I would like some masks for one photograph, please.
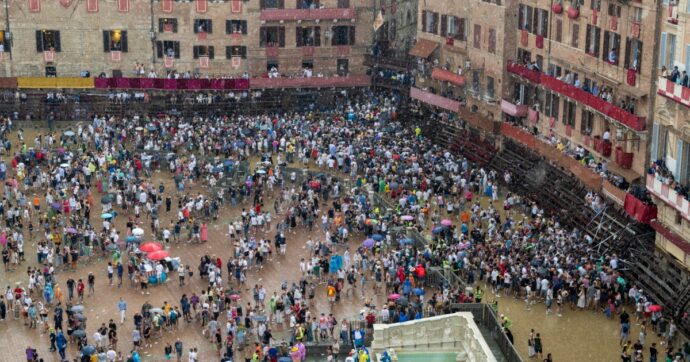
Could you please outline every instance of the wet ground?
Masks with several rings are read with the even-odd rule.
[[[190,265],[195,271],[194,276],[183,288],[178,285],[175,272],[167,284],[150,288],[150,294],[144,294],[125,283],[122,288],[108,285],[105,259],[94,261],[87,265],[80,264],[76,271],[61,272],[56,276],[66,298],[67,293],[64,282],[69,278],[84,278],[92,271],[96,277],[96,295],[85,298],[87,322],[87,336],[91,337],[97,328],[111,318],[117,320],[117,301],[122,296],[128,303],[128,317],[132,316],[147,301],[156,306],[162,305],[165,300],[177,306],[182,293],[198,293],[208,284],[200,279],[196,267],[201,256],[205,254],[220,256],[224,262],[229,258],[232,245],[227,235],[227,223],[239,215],[242,209],[238,207],[233,209],[225,207],[216,223],[209,223],[208,232],[209,241],[203,244],[172,244],[169,251],[172,257],[180,257],[185,265]],[[502,295],[498,300],[500,313],[507,315],[513,322],[512,330],[519,353],[527,360],[527,340],[531,328],[542,334],[545,354],[551,352],[555,361],[620,361],[618,320],[608,320],[600,313],[566,309],[561,318],[553,314],[546,316],[544,304],[538,304],[527,312],[523,301]],[[305,243],[309,235],[302,229],[295,234],[288,234],[287,256],[273,258],[263,268],[249,271],[247,285],[263,284],[270,295],[279,290],[282,281],[297,281],[299,277],[299,259],[307,255]],[[8,320],[0,322],[0,353],[4,362],[25,361],[24,350],[29,345],[35,347],[46,361],[58,361],[57,354],[48,352],[49,340],[47,335],[23,325],[21,320],[16,320],[10,315]],[[186,325],[183,321],[180,329],[174,333],[164,333],[163,338],[155,340],[152,347],[142,351],[143,361],[162,361],[165,342],[172,342],[179,337],[184,343],[186,351],[193,346],[199,349],[199,361],[218,361],[213,345],[203,337],[199,323]],[[27,242],[26,249],[27,260],[17,270],[10,272],[0,271],[0,288],[20,282],[26,285],[26,267],[36,265],[35,246]],[[334,306],[334,312],[338,320],[354,317],[363,306],[363,300],[350,295]],[[117,348],[126,356],[131,347],[132,320],[128,319],[124,325],[118,326],[119,343]],[[326,293],[323,285],[317,289],[317,312],[330,312],[330,306],[324,302]],[[154,173],[155,182],[164,181],[167,185],[165,190],[172,190],[169,174],[163,171]],[[644,361],[648,360],[648,346],[656,339],[650,329],[647,338]],[[381,305],[386,295],[375,295],[369,289],[366,296],[374,298],[377,305]],[[175,214],[166,214],[163,209],[161,216],[161,227],[167,226],[170,219]],[[126,217],[118,217],[116,224],[118,230],[125,230]],[[639,332],[639,326],[632,324],[631,337],[635,341]],[[350,238],[353,248],[361,241],[361,237],[354,235]],[[266,233],[268,238],[273,239],[277,217],[274,216],[273,229]],[[312,238],[323,238],[322,232],[315,227]],[[491,301],[497,297],[487,291],[484,301]],[[34,130],[26,130],[25,139],[32,140]],[[251,291],[245,290],[242,295],[244,301],[251,297]],[[281,326],[274,326],[275,335],[282,336]],[[69,357],[74,358],[77,351],[69,349]],[[311,356],[317,361],[326,359],[319,356]],[[148,231],[148,221],[144,220],[144,229]],[[100,220],[93,219],[93,223],[100,226]],[[200,191],[201,187],[196,185],[194,191]],[[94,195],[94,200],[100,199],[100,195]],[[100,212],[91,212],[97,217]]]

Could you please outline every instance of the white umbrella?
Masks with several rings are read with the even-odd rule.
[[[61,164],[60,163],[60,168],[68,168],[69,166],[69,164],[65,163]]]
[[[140,228],[135,228],[132,230],[132,234],[136,236],[142,236],[144,234],[144,230]]]

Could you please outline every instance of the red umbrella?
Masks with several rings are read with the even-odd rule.
[[[229,299],[235,301],[236,301],[240,299],[240,295],[237,294],[233,294],[229,296]]]
[[[650,312],[660,312],[663,308],[662,306],[658,305],[652,305],[648,308]]]
[[[162,260],[169,256],[169,254],[167,251],[163,250],[156,250],[158,251],[149,252],[147,255],[149,259],[154,260]]]
[[[150,253],[156,251],[163,250],[163,246],[159,243],[155,242],[146,242],[139,246],[139,249],[144,252]]]
[[[390,294],[388,297],[389,300],[396,300],[400,298],[400,295],[396,293],[392,293],[394,294]]]

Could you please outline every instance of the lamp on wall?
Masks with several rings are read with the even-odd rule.
[[[121,30],[118,29],[113,31],[112,38],[113,42],[118,43],[120,42],[122,34],[121,35]]]

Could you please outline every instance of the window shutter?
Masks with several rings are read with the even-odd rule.
[[[653,124],[652,133],[651,154],[652,163],[653,162],[658,160],[658,154],[659,130],[659,126],[658,122]]]
[[[641,41],[637,40],[636,41],[637,46],[636,53],[632,54],[632,58],[631,65],[636,65],[636,73],[640,73],[642,59],[643,49],[643,44]],[[635,60],[637,64],[633,64],[635,63]]]
[[[667,33],[662,31],[661,35],[661,39],[659,55],[659,67],[665,66],[666,64],[666,53]]]
[[[242,20],[240,24],[241,24],[241,33],[245,35],[247,34],[248,30],[248,22],[246,20]]]
[[[669,64],[669,68],[673,67],[675,63],[675,54],[676,36],[674,35],[670,35],[668,36],[669,44],[669,50],[668,48],[669,58],[668,60]]]
[[[438,34],[439,18],[439,14],[435,12],[433,14],[433,26],[432,33],[434,34]]]
[[[121,31],[121,51],[124,52],[128,52],[128,43],[127,32],[128,31],[125,30]]]
[[[198,59],[199,55],[199,46],[193,46],[193,59]]]
[[[690,45],[686,45],[685,70],[686,72],[690,72]],[[640,44],[641,46],[641,43]],[[639,66],[638,67],[639,69]]]
[[[267,39],[267,30],[265,27],[261,27],[260,30],[260,46],[262,47],[266,47]]]
[[[225,50],[226,59],[231,59],[232,57],[232,48],[231,46],[227,46],[226,45]]]
[[[230,20],[226,20],[225,25],[226,23],[226,34],[231,34],[233,32],[232,21]]]
[[[200,22],[199,19],[195,19],[194,22],[193,27],[193,31],[196,35],[198,33],[199,23]]]
[[[556,22],[556,41],[558,42],[562,42],[562,21],[561,19],[557,19]]]
[[[611,36],[609,31],[605,31],[604,38],[603,48],[602,55],[602,59],[606,61],[608,60],[608,53],[610,50],[610,40]]]
[[[164,20],[163,18],[159,18],[158,21],[158,28],[160,33],[164,32]]]
[[[285,28],[283,27],[278,27],[279,46],[280,47],[285,47]]]
[[[180,57],[180,44],[178,41],[174,41],[176,42],[173,42],[173,47],[175,55],[174,58],[179,59]]]
[[[626,36],[626,45],[624,61],[624,67],[629,70],[631,63],[631,49],[632,43],[630,38]]]
[[[349,37],[349,45],[355,45],[355,27],[350,25],[348,33]]]
[[[587,27],[585,43],[585,49],[587,53],[594,53],[593,51],[591,35],[592,34],[593,26],[590,24],[588,24]]]
[[[675,175],[677,180],[681,182],[685,181],[680,179],[683,174],[682,171],[682,164],[683,146],[683,142],[681,139],[677,139],[676,146],[676,170]]]
[[[110,52],[110,31],[108,30],[104,30],[103,33],[103,40],[104,52]]]
[[[160,58],[164,57],[163,56],[163,45],[162,41],[157,41],[156,44],[157,57]]]
[[[448,16],[446,15],[442,15],[441,18],[441,25],[440,34],[443,38],[444,37],[447,35],[447,30]]]
[[[579,24],[573,23],[572,26],[572,33],[571,46],[578,48],[579,46]]]
[[[172,21],[173,33],[177,33],[178,31],[178,26],[177,19],[172,19]]]
[[[316,26],[318,27],[314,27],[314,46],[319,47],[321,46],[320,27]]]
[[[533,15],[531,25],[531,29],[530,27],[529,31],[534,34],[537,34],[539,22],[539,15],[540,9],[536,7],[533,10]]]
[[[208,49],[208,55],[209,59],[214,59],[215,54],[214,50],[214,46],[209,46]]]
[[[36,32],[36,40],[37,52],[41,52],[44,51],[43,44],[43,38],[42,31],[38,30]]]
[[[211,21],[210,19],[206,21],[206,25],[207,27],[206,32],[210,34],[212,33],[213,29],[212,23],[213,25],[212,19]]]
[[[545,10],[541,10],[542,16],[541,21],[542,19],[541,25],[542,29],[541,30],[541,35],[547,38],[550,36],[549,31],[549,12]]]
[[[266,7],[265,0],[260,0],[260,9],[265,9]]]
[[[297,27],[296,28],[296,46],[299,47],[303,46],[302,38],[303,32],[303,28],[299,26]]]
[[[521,4],[519,4],[518,11],[518,28],[519,30],[523,29],[523,27],[525,20],[525,5]]]
[[[278,8],[283,9],[284,7],[284,0],[278,0]]]
[[[422,19],[422,30],[423,32],[427,32],[427,11],[425,10],[423,10],[421,15]]]
[[[533,10],[531,6],[525,6],[526,11],[525,28],[526,29],[530,32],[534,30],[531,29],[532,25],[532,14]]]
[[[60,32],[58,31],[53,31],[54,37],[54,47],[56,52],[60,52],[61,50]]]

